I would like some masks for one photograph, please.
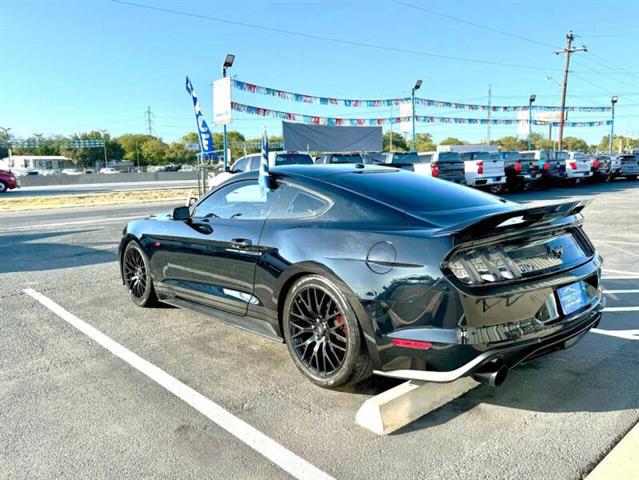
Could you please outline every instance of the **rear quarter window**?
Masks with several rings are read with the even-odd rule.
[[[410,212],[431,212],[446,210],[502,204],[499,198],[485,193],[449,182],[443,182],[400,170],[384,171],[366,174],[352,173],[341,174],[339,179],[335,178],[335,182],[355,192],[380,201],[396,208]]]

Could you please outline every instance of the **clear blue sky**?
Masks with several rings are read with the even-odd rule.
[[[612,94],[618,95],[616,133],[639,136],[639,1],[405,1],[440,14],[420,10],[388,0],[370,1],[166,1],[130,0],[144,5],[183,11],[196,16],[185,16],[103,0],[52,1],[0,0],[0,126],[12,128],[13,135],[24,138],[34,133],[63,134],[106,128],[113,134],[145,131],[144,112],[149,105],[154,113],[155,133],[170,141],[193,129],[192,107],[184,87],[184,74],[190,75],[208,120],[212,113],[211,81],[220,76],[220,64],[228,51],[237,55],[231,74],[242,80],[301,93],[348,98],[386,98],[406,95],[416,79],[424,80],[420,96],[449,101],[486,103],[488,86],[492,84],[493,104],[523,104],[535,92],[538,104],[560,104],[560,89],[548,76],[561,83],[564,57],[552,54],[553,48],[535,42],[563,48],[568,29],[578,34],[577,45],[586,44],[591,52],[575,54],[569,85],[568,105],[608,105]],[[325,116],[391,116],[388,109],[349,109],[285,102],[262,96],[237,93],[234,100],[258,106]],[[333,38],[431,54],[535,67],[523,68],[385,50],[309,38],[198,18],[208,16]],[[486,137],[486,127],[419,124],[417,132],[431,132],[437,141],[449,135],[480,142]],[[282,131],[278,121],[237,114],[231,127],[249,136],[258,136],[264,124],[272,135]],[[565,132],[595,142],[608,133],[606,127],[570,129]],[[476,116],[480,113],[431,108],[417,111],[425,115]],[[608,114],[574,114],[570,120],[607,119]],[[491,137],[514,134],[515,127],[492,127]],[[465,23],[460,20],[526,37],[521,39]],[[513,114],[496,114],[495,118],[513,118]]]

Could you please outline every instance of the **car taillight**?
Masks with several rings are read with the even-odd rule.
[[[393,338],[391,343],[396,346],[404,347],[409,348],[426,350],[432,347],[431,343],[426,341],[410,340],[405,339]]]
[[[516,162],[514,166],[515,171],[517,172],[521,172],[522,166],[520,162]]]
[[[550,170],[550,164],[549,162],[545,162],[543,166],[543,169],[547,171]]]
[[[594,168],[599,168],[600,165],[598,160],[594,160],[592,166]]]
[[[575,170],[577,169],[577,165],[575,161],[571,161],[573,162],[569,162],[570,168],[574,170]]]
[[[483,174],[483,161],[478,161],[477,163],[476,161],[477,169],[477,174]]]
[[[439,168],[437,164],[436,163],[432,163],[431,166],[432,176],[434,177],[438,177],[439,175]]]

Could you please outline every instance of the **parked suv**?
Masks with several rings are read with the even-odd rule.
[[[18,188],[20,187],[20,183],[18,179],[11,171],[4,170],[0,170],[0,193],[4,193],[9,190]]]
[[[336,164],[359,163],[363,163],[362,155],[358,152],[354,152],[352,153],[327,153],[320,155],[316,157],[314,163],[317,164]]]
[[[490,152],[482,151],[477,152],[460,152],[460,157],[464,162],[465,180],[467,185],[470,186],[489,189],[493,193],[500,193],[506,181],[506,177],[504,167],[504,161],[497,158],[491,158]]]

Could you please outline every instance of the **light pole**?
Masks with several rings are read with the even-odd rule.
[[[536,99],[536,94],[531,94],[529,100],[529,107],[528,111],[529,115],[528,124],[528,150],[531,150],[531,136],[532,130],[531,132],[532,120],[532,113],[533,103],[534,103]]]
[[[101,133],[103,138],[104,160],[105,158],[105,168],[108,168],[108,163],[106,145],[106,134],[107,130],[100,130]]]
[[[614,138],[614,128],[615,108],[615,104],[616,104],[618,100],[618,96],[612,96],[611,101],[611,108],[612,106],[611,114],[611,118],[612,120],[611,125],[611,129],[609,143],[609,153],[611,156],[613,152]]]
[[[417,80],[414,86],[411,91],[412,112],[412,150],[416,152],[416,139],[415,120],[416,116],[415,115],[415,91],[421,88],[422,80]]]
[[[223,155],[224,163],[224,171],[227,171],[228,167],[227,139],[227,127],[225,123],[223,126],[223,145],[224,153],[223,151],[224,157]],[[226,77],[226,72],[228,68],[232,67],[233,63],[234,63],[235,55],[231,54],[227,54],[224,61],[222,68],[223,79]]]

